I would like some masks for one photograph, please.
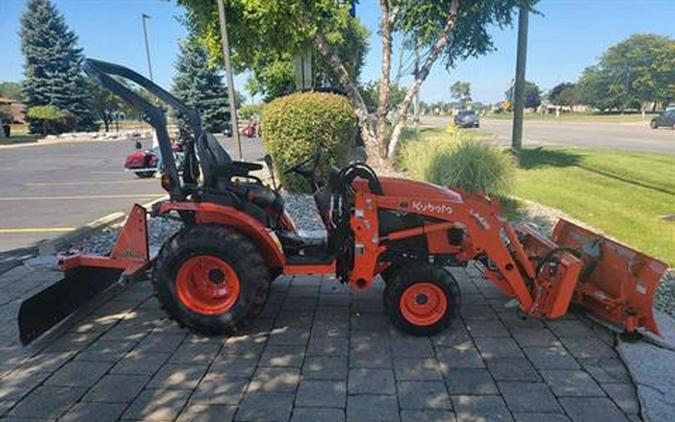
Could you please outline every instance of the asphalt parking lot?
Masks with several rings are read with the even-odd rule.
[[[41,240],[52,238],[115,211],[127,211],[133,203],[145,203],[164,195],[157,179],[139,179],[133,173],[125,172],[123,167],[124,157],[134,149],[134,141],[128,140],[113,141],[69,142],[47,145],[34,145],[16,148],[6,148],[0,150],[0,235],[0,252],[30,246]],[[257,160],[263,156],[262,146],[258,139],[242,138],[245,160]],[[232,140],[225,140],[224,145],[237,160],[236,146]],[[145,147],[149,147],[150,141],[143,141]]]

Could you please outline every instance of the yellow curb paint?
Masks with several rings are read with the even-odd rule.
[[[64,227],[62,228],[10,228],[4,229],[0,228],[0,234],[7,233],[31,233],[54,232],[69,232],[77,229],[73,227]]]
[[[15,197],[0,197],[0,202],[21,201],[31,201],[54,200],[79,200],[102,199],[113,199],[146,198],[159,198],[165,196],[164,194],[121,194],[119,195],[93,195],[71,196],[37,196]]]

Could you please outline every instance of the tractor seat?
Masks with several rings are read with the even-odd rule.
[[[247,177],[249,172],[259,170],[263,168],[260,164],[256,163],[233,161],[225,149],[222,147],[213,134],[205,132],[203,132],[197,144],[199,158],[204,180],[204,186],[219,191],[226,191],[232,184],[232,178],[237,176],[242,177]]]

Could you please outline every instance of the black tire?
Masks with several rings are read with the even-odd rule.
[[[426,263],[420,263],[400,268],[388,278],[384,294],[384,303],[385,311],[395,327],[403,332],[417,336],[428,336],[438,334],[450,327],[459,314],[461,303],[461,295],[457,284],[453,276],[443,269]],[[425,325],[421,325],[407,319],[402,310],[401,303],[402,298],[407,289],[415,285],[420,286],[420,282],[431,284],[444,293],[445,302],[445,310],[435,322]]]
[[[658,125],[656,121],[654,120],[653,119],[650,123],[650,127],[653,129],[657,129],[658,127]]]
[[[169,316],[180,324],[198,333],[209,335],[229,334],[238,330],[245,321],[253,318],[261,312],[268,298],[272,279],[266,263],[257,246],[247,237],[233,228],[215,224],[204,224],[186,228],[177,234],[162,247],[154,266],[152,281],[158,300]],[[185,305],[178,297],[176,286],[176,279],[180,268],[189,259],[196,256],[214,257],[227,263],[237,275],[239,287],[239,294],[232,306],[225,312],[218,314],[199,313]]]
[[[135,172],[136,176],[143,179],[146,178],[150,178],[154,177],[155,173],[155,171],[138,171],[140,172]]]

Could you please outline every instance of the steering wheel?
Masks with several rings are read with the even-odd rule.
[[[318,167],[321,155],[320,151],[317,151],[315,154],[305,159],[289,168],[282,173],[287,174],[294,172],[299,174],[307,178],[312,179]],[[310,163],[312,163],[311,169],[306,169],[305,166]]]

